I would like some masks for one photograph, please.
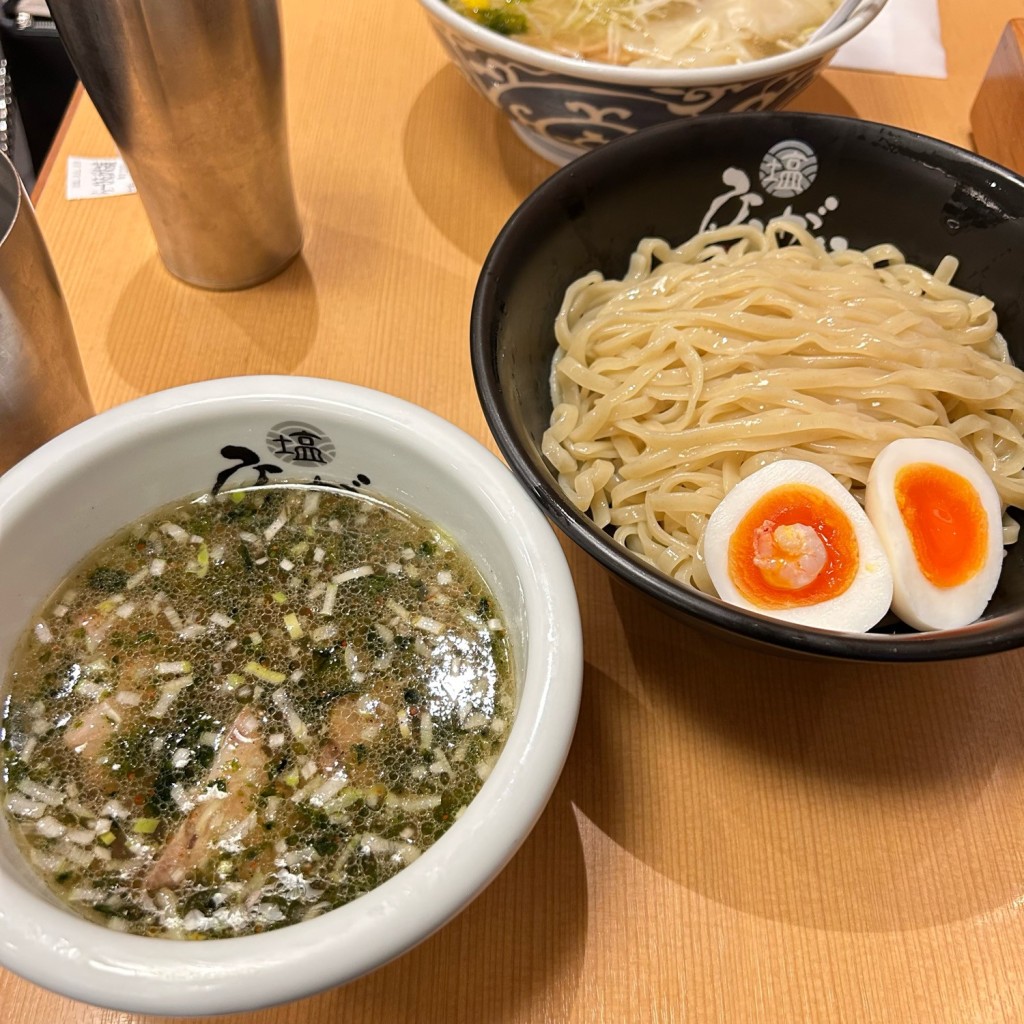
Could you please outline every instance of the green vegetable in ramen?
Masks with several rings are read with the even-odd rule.
[[[244,934],[294,923],[345,903],[393,876],[443,834],[480,788],[500,750],[515,704],[509,650],[493,597],[470,561],[435,527],[381,501],[333,490],[283,486],[239,491],[165,508],[116,536],[84,562],[44,610],[14,657],[3,721],[4,808],[35,870],[76,911],[121,931],[193,939]]]

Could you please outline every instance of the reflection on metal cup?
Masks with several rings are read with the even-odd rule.
[[[66,302],[28,197],[17,172],[7,157],[0,154],[0,473],[51,438],[94,413]]]
[[[276,0],[50,0],[49,7],[74,67],[127,164],[154,231],[161,259],[172,273],[191,284],[212,289],[238,289],[255,285],[277,274],[298,254],[302,243],[288,153],[280,24]]]

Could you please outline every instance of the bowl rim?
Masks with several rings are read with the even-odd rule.
[[[231,407],[243,411],[287,400],[290,410],[329,409],[370,428],[440,471],[443,464],[471,479],[494,534],[502,538],[520,577],[528,635],[534,638],[519,674],[519,705],[502,754],[480,792],[453,827],[417,860],[363,897],[311,920],[256,935],[192,942],[119,933],[76,916],[30,891],[0,863],[0,964],[36,983],[68,997],[123,1011],[163,1015],[203,1015],[244,1012],[304,997],[364,975],[408,951],[456,916],[495,878],[526,838],[548,803],[568,754],[578,714],[582,686],[583,650],[577,597],[564,552],[550,525],[503,463],[470,435],[436,414],[397,397],[345,382],[290,376],[242,376],[184,385],[141,397],[103,412],[56,437],[0,477],[0,525],[30,508],[34,482],[92,457],[99,462],[115,447]]]
[[[846,19],[821,38],[787,52],[743,63],[696,68],[645,68],[613,65],[559,55],[523,43],[477,24],[456,11],[444,0],[418,0],[430,15],[479,47],[524,65],[530,65],[573,78],[641,88],[720,86],[739,84],[776,76],[824,60],[868,26],[884,8],[888,0],[862,0]]]
[[[783,652],[850,661],[901,663],[967,659],[1017,648],[1024,643],[1024,628],[1013,632],[996,630],[995,620],[982,618],[964,627],[940,631],[895,634],[849,633],[797,625],[745,610],[680,583],[616,543],[566,500],[554,476],[546,469],[538,472],[530,448],[522,444],[506,411],[498,370],[498,357],[488,339],[504,250],[512,245],[521,222],[536,216],[535,209],[544,207],[552,219],[562,207],[552,199],[566,186],[588,189],[588,182],[609,177],[601,172],[603,165],[622,167],[630,146],[638,152],[679,135],[680,150],[687,132],[714,130],[716,122],[737,138],[743,138],[743,121],[771,119],[791,126],[803,124],[830,125],[845,133],[881,132],[954,161],[964,161],[1024,193],[1024,176],[953,144],[911,130],[841,115],[788,111],[751,111],[717,114],[662,123],[612,141],[582,155],[551,174],[524,199],[502,227],[483,262],[473,298],[470,320],[471,363],[476,387],[488,426],[505,460],[558,529],[615,576],[655,600],[659,605],[736,637]]]

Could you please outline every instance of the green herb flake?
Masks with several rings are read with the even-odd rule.
[[[125,571],[105,566],[98,566],[90,572],[87,578],[89,586],[98,591],[111,594],[116,593],[124,589],[128,579],[128,575]]]
[[[525,15],[520,12],[497,8],[487,8],[474,11],[474,16],[478,23],[485,27],[502,35],[509,36],[521,34],[527,32],[528,24]]]

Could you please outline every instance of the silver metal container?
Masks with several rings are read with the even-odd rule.
[[[64,296],[24,186],[9,159],[0,153],[0,473],[57,434],[92,415],[94,411]]]
[[[50,0],[50,9],[74,67],[124,158],[150,220],[162,260],[172,273],[191,284],[212,289],[237,289],[255,285],[277,274],[298,254],[302,243],[288,152],[280,23],[276,0]]]

